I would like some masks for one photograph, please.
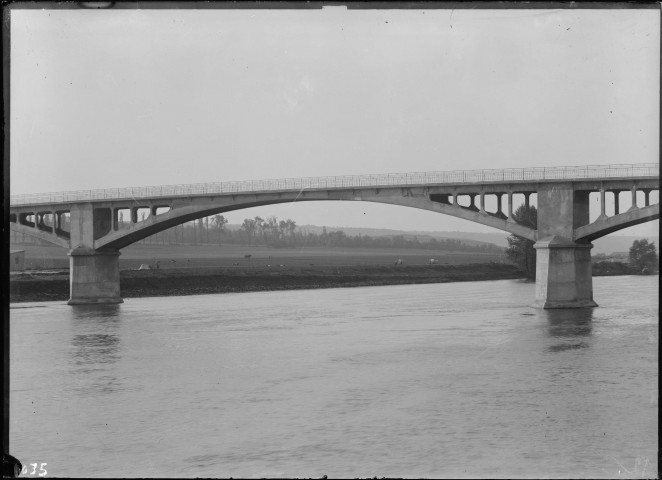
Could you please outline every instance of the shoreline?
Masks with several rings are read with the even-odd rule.
[[[193,268],[189,269],[129,270],[120,271],[121,293],[122,298],[128,298],[250,292],[328,288],[346,288],[350,287],[440,283],[513,279],[523,278],[522,272],[513,265],[497,263],[484,263],[480,264],[408,266],[330,266],[310,268],[256,268],[252,269],[238,268]],[[58,272],[24,272],[12,275],[10,282],[10,304],[44,301],[67,301],[69,297],[69,269]]]
[[[148,270],[120,270],[121,298],[174,296],[330,288],[459,282],[525,279],[523,272],[511,264],[493,262],[455,265],[404,265],[400,266],[358,265],[299,267],[252,267],[201,267]],[[69,269],[14,272],[10,275],[10,304],[45,301],[67,301],[69,297]],[[628,269],[608,264],[596,263],[593,270],[593,276],[613,276],[634,274]]]

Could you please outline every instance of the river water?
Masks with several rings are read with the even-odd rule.
[[[599,309],[541,311],[528,306],[534,300],[534,285],[517,280],[127,299],[121,306],[71,307],[59,301],[11,305],[11,453],[25,464],[46,462],[47,476],[96,477],[468,477],[636,478],[657,476],[658,425],[658,276],[595,277],[594,293]]]

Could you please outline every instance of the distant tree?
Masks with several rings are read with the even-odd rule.
[[[326,226],[323,226],[322,233],[319,237],[320,240],[322,245],[327,246],[329,245],[329,234],[328,234]]]
[[[251,245],[255,233],[258,228],[258,225],[255,219],[244,219],[242,224],[241,229],[245,231],[247,235],[248,240],[248,244]],[[260,217],[255,217],[258,218]]]
[[[527,278],[534,279],[536,274],[536,253],[533,246],[534,242],[525,238],[512,234],[507,239],[509,247],[506,250],[506,256],[518,266],[525,271]],[[537,228],[537,207],[522,205],[513,213],[513,219],[520,224],[535,229]]]
[[[218,235],[217,239],[219,244],[221,243],[221,236],[225,231],[228,220],[222,215],[218,214],[212,217],[212,222],[213,226],[217,231]]]
[[[274,242],[279,240],[281,233],[280,231],[277,217],[271,216],[267,217],[263,225],[263,227],[265,234],[265,244],[270,244]]]
[[[205,241],[204,237],[205,233],[204,226],[204,219],[200,217],[197,221],[198,226],[199,238],[199,243],[204,243]],[[196,241],[197,245],[198,241]]]
[[[292,220],[288,219],[286,220],[282,220],[278,222],[278,228],[281,233],[284,237],[286,235],[290,237],[294,235],[295,228],[297,223]]]
[[[654,241],[649,243],[647,239],[643,239],[634,241],[629,251],[629,256],[630,262],[638,272],[645,274],[652,273],[659,268],[659,262]]]
[[[255,226],[254,232],[258,232],[259,231],[264,241],[265,235],[265,225],[264,220],[260,216],[256,216],[253,221]]]

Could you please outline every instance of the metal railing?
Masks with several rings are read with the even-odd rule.
[[[10,205],[14,206],[34,204],[75,202],[82,201],[131,199],[217,194],[249,193],[279,191],[298,191],[306,189],[339,189],[357,187],[415,186],[489,182],[600,179],[624,177],[659,177],[659,164],[649,163],[637,164],[518,168],[477,170],[465,170],[441,172],[423,172],[359,175],[311,177],[239,181],[174,185],[83,190],[35,194],[14,195],[10,196]]]

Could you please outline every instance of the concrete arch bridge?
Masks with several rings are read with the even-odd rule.
[[[537,251],[536,304],[543,308],[573,308],[597,306],[593,300],[590,250],[592,241],[615,231],[659,218],[659,164],[638,164],[506,169],[317,177],[76,191],[12,196],[10,200],[10,229],[70,249],[70,304],[121,303],[119,268],[120,249],[146,237],[180,224],[219,213],[258,206],[291,202],[314,201],[368,201],[429,210],[489,226],[533,240]],[[523,198],[526,205],[534,194],[537,198],[538,224],[536,230],[520,224],[513,219],[514,197]],[[590,222],[589,204],[599,202],[600,214]],[[624,195],[630,198],[628,210],[620,208]]]

